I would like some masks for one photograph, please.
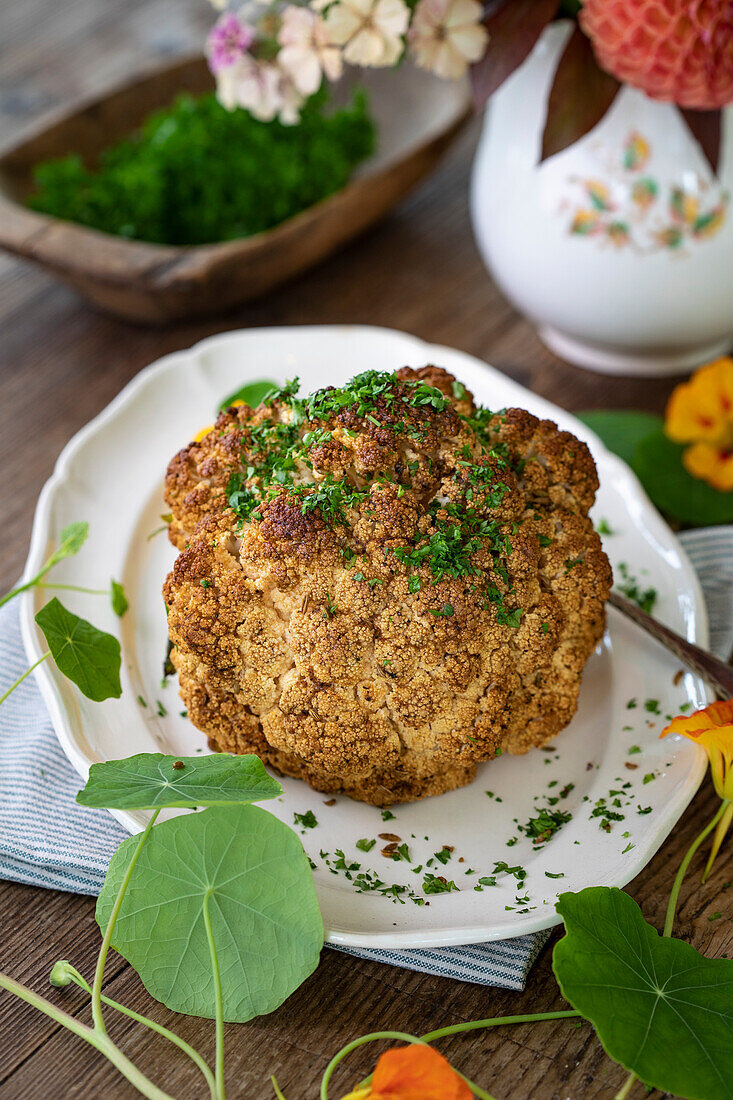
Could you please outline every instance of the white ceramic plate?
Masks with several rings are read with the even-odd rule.
[[[484,764],[470,787],[395,809],[394,819],[384,824],[380,810],[340,797],[333,806],[299,780],[284,779],[284,797],[264,807],[292,826],[295,814],[313,810],[319,825],[303,831],[303,844],[316,865],[315,877],[329,942],[347,945],[418,947],[470,943],[517,936],[558,923],[554,905],[558,893],[598,884],[623,886],[643,868],[678,820],[701,782],[705,764],[693,745],[678,738],[658,740],[664,716],[708,700],[702,681],[688,674],[673,684],[678,663],[611,609],[606,637],[586,668],[577,716],[556,741],[556,751],[537,751]],[[604,540],[613,563],[626,562],[640,581],[658,588],[657,615],[689,639],[706,645],[707,628],[701,593],[688,560],[628,469],[576,420],[473,357],[393,331],[367,327],[332,326],[249,330],[224,334],[168,356],[140,373],[110,406],[69,442],[39,500],[26,575],[33,576],[67,522],[88,519],[91,537],[80,554],[57,567],[55,581],[97,587],[113,576],[124,582],[131,609],[120,623],[100,598],[65,592],[71,608],[121,636],[123,651],[122,699],[91,704],[47,662],[36,673],[62,746],[83,778],[91,763],[150,750],[184,755],[206,750],[204,737],[182,716],[175,683],[160,687],[166,632],[160,586],[175,556],[164,534],[147,538],[161,524],[163,475],[169,458],[212,418],[219,401],[244,382],[263,376],[281,381],[299,374],[304,391],[343,381],[360,370],[437,363],[452,371],[489,407],[523,406],[577,433],[589,443],[598,463],[601,486],[595,513],[615,532]],[[516,829],[571,783],[575,786],[554,805],[573,817],[539,850]],[[401,885],[430,905],[357,890],[337,864],[337,850],[388,885]],[[446,866],[436,861],[429,870],[456,882],[457,891],[424,898],[415,865],[424,864],[445,844],[454,849]],[[381,841],[367,854],[354,847],[360,838],[376,838],[380,832],[395,833],[409,844],[412,865],[380,856]],[[28,656],[34,661],[44,650],[32,618],[45,596],[33,590],[24,597],[21,617]],[[499,872],[495,885],[476,890],[479,878],[491,875],[498,860],[527,870],[521,888],[515,876]],[[593,811],[601,798],[623,818],[604,831]],[[115,814],[132,832],[140,828],[145,815]]]

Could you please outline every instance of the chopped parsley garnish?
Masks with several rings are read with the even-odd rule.
[[[294,813],[294,823],[301,826],[305,829],[310,829],[315,828],[318,824],[317,820],[312,810],[309,810],[304,813]]]
[[[459,889],[452,880],[447,880],[441,876],[436,876],[428,872],[423,879],[422,886],[424,893],[431,894],[448,893]]]
[[[369,852],[376,844],[376,839],[360,838],[356,843],[356,848],[364,852]]]
[[[658,598],[658,592],[654,587],[642,588],[637,579],[631,575],[625,562],[620,562],[618,568],[624,583],[617,586],[619,591],[629,599],[636,603],[642,610],[649,614],[652,612]]]
[[[566,811],[547,809],[541,809],[536,817],[532,817],[523,825],[518,825],[519,831],[532,838],[534,845],[539,846],[547,842],[565,824],[572,819],[572,814]]]

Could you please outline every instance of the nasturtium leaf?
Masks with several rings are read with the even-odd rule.
[[[219,404],[219,410],[226,409],[237,401],[241,401],[255,409],[262,403],[268,395],[278,389],[278,383],[263,379],[246,384],[229,395]]]
[[[76,554],[85,542],[88,535],[89,526],[87,522],[79,521],[70,524],[63,529],[60,536],[59,545],[46,562],[42,570],[44,574],[52,567],[60,561]]]
[[[309,862],[296,834],[271,814],[250,804],[215,807],[157,824],[150,832],[131,877],[112,936],[112,946],[130,962],[151,994],[174,1011],[211,1018],[215,1015],[214,981],[204,916],[207,905],[221,980],[225,1021],[242,1022],[276,1009],[317,967],[324,934]],[[114,854],[95,912],[101,930],[106,928],[119,887],[139,838],[126,839]]]
[[[35,615],[35,621],[43,633],[54,661],[63,675],[76,684],[85,696],[96,702],[121,695],[120,673],[121,661],[120,643],[111,635],[101,631],[85,620],[68,611],[55,596]]]
[[[128,609],[129,604],[122,584],[112,579],[111,582],[111,600],[113,611],[118,617],[122,617]]]
[[[592,1022],[607,1053],[649,1085],[689,1100],[732,1100],[733,1091],[733,960],[707,959],[682,940],[662,937],[643,917],[638,905],[620,889],[594,887],[560,895],[556,908],[565,922],[566,934],[554,949],[553,967],[562,992],[571,1005]]]
[[[623,459],[628,465],[632,465],[637,448],[641,441],[653,433],[661,430],[663,426],[662,418],[656,415],[634,410],[592,410],[578,414],[578,418],[599,436],[608,449]]]
[[[661,429],[641,441],[636,450],[632,465],[650,498],[657,507],[682,523],[697,525],[718,524],[733,521],[733,492],[720,492],[701,480],[691,476],[682,464],[683,446],[668,439]]]
[[[124,759],[92,764],[86,786],[77,794],[77,802],[88,807],[131,810],[154,809],[164,807],[185,808],[255,802],[276,797],[282,793],[281,785],[268,775],[260,759],[254,755],[234,755],[219,753],[207,756],[181,757],[142,753]]]

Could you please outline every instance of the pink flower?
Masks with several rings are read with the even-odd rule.
[[[330,81],[338,79],[342,72],[342,60],[340,50],[331,43],[329,33],[320,15],[310,10],[290,5],[284,9],[278,40],[281,47],[278,56],[278,63],[302,95],[313,95],[320,86],[323,72]]]
[[[236,64],[246,53],[254,38],[254,30],[245,23],[241,22],[238,16],[232,12],[226,12],[217,21],[211,30],[208,38],[206,50],[211,71],[216,74]]]

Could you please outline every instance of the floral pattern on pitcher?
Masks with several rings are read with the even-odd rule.
[[[629,248],[640,255],[666,251],[684,255],[689,254],[686,246],[712,238],[724,224],[729,200],[729,194],[696,175],[692,186],[674,185],[666,189],[653,175],[646,172],[652,151],[649,141],[639,132],[631,132],[619,156],[615,154],[610,158],[606,180],[573,176],[568,181],[577,196],[560,204],[560,213],[570,212],[568,232],[574,236],[595,238],[599,243],[620,249]]]

